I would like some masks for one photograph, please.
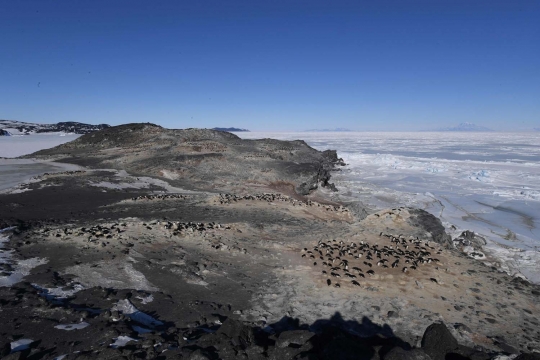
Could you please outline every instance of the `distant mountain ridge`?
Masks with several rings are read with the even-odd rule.
[[[333,129],[313,129],[305,130],[305,132],[351,132],[352,130],[345,128],[335,128]]]
[[[57,132],[81,134],[85,134],[104,129],[110,127],[110,125],[106,124],[93,125],[76,122],[61,122],[54,124],[46,124],[30,123],[12,120],[0,120],[0,136],[19,135],[27,135],[39,133],[48,133]]]
[[[233,127],[226,128],[216,127],[215,127],[211,129],[214,130],[218,131],[235,132],[250,132],[250,130],[246,129],[237,128]]]
[[[492,129],[472,123],[464,122],[466,123],[460,123],[458,126],[442,128],[437,130],[438,131],[445,131],[466,132],[489,132],[493,131]]]

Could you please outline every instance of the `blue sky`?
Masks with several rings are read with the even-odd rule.
[[[98,1],[0,0],[0,118],[34,122],[77,121],[91,123],[153,122],[169,128],[234,126],[257,130],[298,130],[342,127],[357,130],[424,130],[470,122],[500,130],[523,130],[540,126],[540,1],[461,0],[397,1],[319,1],[267,0],[231,1]]]

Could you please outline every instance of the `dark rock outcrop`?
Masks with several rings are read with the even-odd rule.
[[[232,127],[225,128],[219,127],[215,127],[211,129],[214,130],[218,131],[233,132],[249,132],[249,130],[248,129],[244,129]]]
[[[436,323],[429,326],[425,331],[421,342],[422,350],[434,360],[445,360],[447,354],[452,353],[458,348],[458,342],[443,323]]]
[[[482,249],[483,246],[487,243],[485,239],[474,232],[472,231],[467,230],[462,232],[462,234],[457,238],[453,240],[462,244],[461,245],[474,247],[476,249]]]
[[[8,131],[1,129],[0,130],[0,136],[10,136],[10,133]]]
[[[432,358],[425,353],[422,349],[413,349],[408,351],[403,349],[399,347],[395,347],[383,357],[384,360],[431,360]]]
[[[447,234],[444,227],[441,222],[441,220],[428,212],[424,210],[412,208],[408,210],[411,215],[409,222],[412,226],[416,226],[426,231],[431,234],[433,241],[445,246],[452,247],[452,241],[451,237]]]
[[[321,186],[335,190],[335,186],[330,183],[331,173],[335,166],[343,164],[343,160],[338,158],[336,152],[329,150],[322,152],[315,150],[301,140],[283,141],[270,139],[244,140],[231,133],[206,129],[169,130],[153,124],[142,124],[138,123],[112,127],[83,136],[71,142],[26,156],[31,157],[60,159],[64,162],[69,162],[94,167],[123,169],[133,174],[163,176],[180,185],[203,189],[214,189],[217,183],[221,184],[225,178],[231,186],[242,186],[247,183],[268,185],[279,184],[294,187],[296,193],[304,196]]]

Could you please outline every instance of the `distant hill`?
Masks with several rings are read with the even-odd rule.
[[[344,128],[335,128],[333,129],[315,129],[305,130],[305,132],[351,132],[352,130]]]
[[[235,132],[248,132],[251,130],[238,128],[232,127],[226,128],[216,127],[215,127],[211,129],[214,130],[218,131]]]
[[[39,133],[48,133],[59,132],[66,133],[85,134],[104,129],[110,127],[110,125],[104,124],[94,125],[75,122],[61,122],[54,124],[46,124],[30,123],[12,120],[0,120],[0,135],[27,135]]]
[[[476,125],[476,124],[465,122],[467,123],[462,123],[457,126],[453,127],[448,127],[439,129],[436,131],[446,131],[465,132],[488,132],[493,131],[492,129],[482,126]]]

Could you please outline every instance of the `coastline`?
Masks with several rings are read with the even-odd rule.
[[[475,351],[489,356],[509,351],[526,352],[539,350],[540,334],[536,329],[538,287],[512,278],[452,249],[442,224],[433,215],[412,208],[400,207],[367,213],[362,206],[336,201],[330,186],[321,186],[334,180],[325,174],[309,194],[295,194],[295,189],[305,189],[301,184],[321,173],[317,167],[295,165],[289,177],[297,183],[276,183],[269,163],[276,160],[257,149],[244,156],[268,161],[250,182],[240,182],[234,175],[212,182],[213,187],[195,177],[189,189],[197,192],[173,192],[159,181],[179,188],[187,182],[167,178],[157,171],[146,175],[161,180],[150,182],[144,180],[141,173],[107,171],[101,162],[89,157],[84,159],[90,166],[81,171],[66,171],[41,177],[23,193],[4,195],[0,211],[6,225],[18,225],[10,234],[9,248],[15,260],[3,269],[6,273],[17,271],[16,262],[37,258],[48,261],[35,267],[19,283],[0,289],[2,299],[13,301],[16,293],[24,295],[24,299],[5,308],[6,319],[22,318],[24,336],[35,341],[39,335],[44,347],[59,355],[75,351],[87,352],[92,345],[102,352],[122,336],[135,340],[118,347],[131,354],[150,351],[143,345],[146,329],[154,333],[158,350],[191,357],[194,345],[205,350],[207,342],[220,343],[218,333],[225,322],[242,321],[233,326],[247,326],[256,333],[274,333],[280,338],[285,331],[307,331],[306,336],[320,336],[329,325],[343,329],[352,342],[362,343],[366,350],[378,352],[374,340],[384,336],[388,352],[399,343],[407,350],[429,351],[422,340],[431,324],[441,321],[467,357]],[[349,258],[351,272],[341,265],[331,270],[324,267],[328,254],[316,254],[315,250],[323,241],[339,248],[341,243],[385,247],[394,246],[393,237],[429,253],[416,268],[403,273],[404,257],[399,268],[379,266],[375,261]],[[322,155],[294,142],[263,142],[264,149],[298,146],[309,160]],[[257,351],[264,357],[280,354],[273,340]],[[79,323],[84,311],[85,328],[67,332],[54,326]],[[50,335],[40,335],[29,325],[31,319],[41,324],[36,328],[51,329]],[[243,143],[232,137],[222,142],[244,149]],[[108,164],[117,161],[104,149],[97,152],[98,156],[105,154]],[[66,340],[52,347],[52,337],[62,335]],[[215,141],[200,140],[198,144],[218,148]],[[237,351],[255,351],[254,344],[247,344]],[[223,345],[217,352],[223,357],[231,345]],[[77,147],[61,147],[58,151],[77,152]],[[216,161],[221,172],[222,161],[206,155],[209,162]],[[25,315],[17,310],[23,306],[33,311]],[[41,152],[40,157],[58,157],[53,153]],[[304,351],[326,351],[332,342],[323,349],[311,348]],[[352,271],[353,267],[362,268],[364,276]],[[6,328],[5,334],[15,334],[15,328]],[[70,163],[83,163],[71,157]],[[82,342],[70,348],[71,341]],[[373,262],[369,268],[361,261]],[[329,276],[332,271],[341,277]]]

